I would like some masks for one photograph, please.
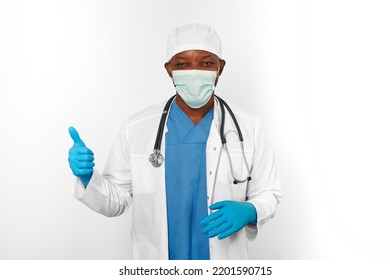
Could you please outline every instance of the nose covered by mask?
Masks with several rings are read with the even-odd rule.
[[[215,89],[215,82],[217,75],[218,71],[199,70],[196,69],[192,70],[172,70],[172,76],[177,92],[187,105],[194,109],[200,108],[206,104],[210,100],[211,96]]]

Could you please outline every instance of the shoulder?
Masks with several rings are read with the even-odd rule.
[[[228,99],[224,99],[225,101],[231,109],[234,115],[243,134],[245,139],[255,139],[259,137],[263,137],[266,130],[265,123],[258,114],[256,114],[234,103],[229,101]],[[230,117],[226,122],[230,122],[232,127],[234,126],[233,122]],[[226,115],[230,114],[225,110]]]
[[[129,117],[122,127],[119,134],[127,140],[127,143],[131,143],[139,147],[143,146],[152,139],[157,131],[159,123],[166,101],[149,106],[138,112]]]
[[[228,104],[231,108],[232,110],[235,114],[236,115],[242,118],[246,118],[245,119],[254,121],[260,117],[257,115],[239,106],[234,103],[229,102]]]
[[[228,99],[224,99],[224,100],[231,109],[235,116],[238,121],[249,125],[256,125],[260,122],[260,117],[254,113],[234,103],[229,101]],[[227,115],[228,114],[227,110],[225,110]]]
[[[127,121],[126,125],[129,126],[135,125],[139,123],[147,122],[156,118],[160,118],[162,113],[162,111],[166,103],[167,102],[162,102],[149,106],[138,112],[129,117]]]

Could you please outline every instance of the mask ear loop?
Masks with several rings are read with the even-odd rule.
[[[170,69],[172,82],[176,90],[176,86],[173,78],[173,72],[172,74],[173,71],[171,67],[170,60],[168,63]]]
[[[217,84],[220,74],[220,65],[218,69],[216,72],[217,72],[216,75],[216,76],[215,80],[214,85],[216,88]]]

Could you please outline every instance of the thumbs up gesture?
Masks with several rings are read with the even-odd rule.
[[[69,165],[74,175],[79,177],[85,186],[87,186],[92,176],[93,172],[93,167],[95,166],[94,162],[94,155],[92,151],[88,148],[87,148],[85,144],[80,137],[76,129],[72,127],[69,127],[69,133],[74,142],[73,146],[69,149],[69,158],[68,156]]]

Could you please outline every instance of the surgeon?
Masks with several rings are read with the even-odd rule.
[[[171,79],[176,92],[171,102],[152,106],[132,116],[120,131],[113,145],[103,173],[94,168],[94,154],[81,139],[75,128],[70,127],[69,132],[74,142],[69,152],[69,165],[76,178],[75,197],[94,211],[109,217],[118,216],[130,209],[132,217],[130,250],[132,259],[248,259],[248,243],[256,239],[259,228],[274,215],[276,207],[282,198],[273,156],[264,137],[262,125],[258,118],[232,105],[227,105],[215,95],[216,86],[226,64],[222,56],[221,40],[215,30],[208,25],[190,24],[174,29],[169,36],[167,47],[167,61],[164,66],[167,73]],[[240,142],[240,132],[244,140]]]

